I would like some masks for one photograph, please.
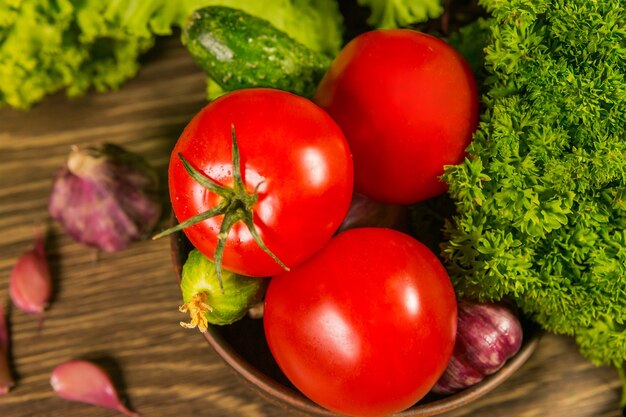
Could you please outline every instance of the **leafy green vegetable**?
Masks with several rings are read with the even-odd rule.
[[[424,22],[429,19],[439,17],[443,12],[443,8],[440,0],[358,0],[358,3],[363,6],[369,6],[371,10],[371,14],[368,20],[368,23],[378,28],[389,28],[406,27],[419,22]]]
[[[482,4],[494,16],[490,20],[486,48],[485,111],[466,160],[458,166],[448,167],[444,179],[449,183],[457,214],[446,224],[443,252],[457,290],[462,294],[489,300],[512,296],[525,313],[551,331],[575,336],[583,354],[594,362],[620,366],[626,358],[626,11],[623,0],[592,1],[582,0],[482,0]]]
[[[137,56],[147,50],[152,44],[152,33],[164,34],[169,32],[170,22],[178,18],[166,0],[146,2],[136,1],[110,1],[30,0],[13,0],[0,6],[0,102],[19,108],[25,108],[42,99],[45,95],[66,87],[68,95],[73,96],[83,93],[92,86],[100,91],[116,87],[122,82],[136,73],[138,69]]]
[[[0,104],[24,109],[41,100],[44,96],[65,88],[69,96],[80,95],[92,87],[99,91],[113,89],[137,73],[139,68],[138,57],[153,45],[155,35],[170,35],[172,26],[181,26],[195,9],[212,4],[236,5],[250,13],[268,19],[271,23],[297,40],[315,50],[332,56],[341,46],[341,16],[334,0],[268,0],[261,2],[244,2],[232,0],[30,0],[6,0],[0,3]]]

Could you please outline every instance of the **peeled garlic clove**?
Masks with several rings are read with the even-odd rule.
[[[9,352],[9,335],[7,322],[3,307],[0,304],[0,394],[6,394],[14,384],[14,383],[10,369],[9,358],[8,356]]]
[[[56,394],[60,397],[67,400],[80,402],[111,409],[116,410],[130,417],[139,417],[139,414],[133,412],[123,405],[120,400],[116,390],[107,373],[101,368],[93,363],[85,360],[72,360],[57,366],[53,371],[50,380],[51,385]]]
[[[52,284],[50,271],[45,251],[42,232],[38,230],[35,241],[34,247],[24,253],[19,257],[10,274],[9,294],[12,301],[18,308],[27,313],[36,315],[42,318],[44,310],[48,306],[52,293]]]
[[[158,196],[159,184],[157,172],[140,156],[113,144],[104,144],[98,147],[72,148],[66,165],[56,174],[49,202],[49,211],[71,237],[78,242],[110,252],[118,251],[126,247],[130,242],[147,236],[153,229],[161,214],[161,203]]]

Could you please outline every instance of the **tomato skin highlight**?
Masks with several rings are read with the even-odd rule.
[[[353,169],[350,151],[340,128],[323,110],[309,100],[283,91],[260,88],[240,90],[227,94],[208,104],[189,122],[172,151],[168,174],[170,197],[175,215],[179,222],[217,206],[221,198],[194,181],[185,170],[178,156],[182,154],[194,168],[221,185],[233,186],[232,168],[231,125],[235,128],[240,153],[242,178],[247,191],[252,194],[259,183],[258,200],[253,206],[255,226],[264,243],[288,267],[296,266],[318,251],[328,240],[340,225],[350,205],[353,183]],[[260,248],[244,224],[238,221],[228,234],[222,263],[224,269],[243,275],[262,277],[278,273],[283,270],[271,257]],[[197,249],[212,260],[217,243],[217,235],[224,216],[220,215],[184,229],[185,234]]]
[[[404,410],[414,404],[427,393],[446,369],[455,342],[457,314],[455,293],[445,270],[434,254],[413,238],[400,232],[382,228],[360,228],[346,231],[331,239],[325,248],[299,267],[272,278],[265,298],[264,327],[268,344],[279,366],[294,385],[311,400],[335,412],[355,416],[384,416]]]
[[[446,43],[432,36],[406,29],[369,31],[355,38],[337,55],[318,87],[314,100],[334,118],[343,130],[349,143],[354,157],[355,179],[355,190],[381,203],[412,204],[444,193],[447,187],[439,178],[443,173],[444,165],[461,163],[465,151],[477,126],[479,113],[479,102],[476,84],[469,66],[459,53]]]

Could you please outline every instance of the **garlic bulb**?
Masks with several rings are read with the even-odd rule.
[[[142,157],[113,144],[104,144],[97,147],[73,148],[68,158],[67,165],[60,170],[55,178],[49,202],[49,212],[75,241],[110,252],[118,251],[126,247],[130,242],[145,237],[154,227],[160,216],[162,207],[158,196],[159,182],[157,172]]]
[[[456,341],[452,357],[445,372],[433,388],[433,392],[441,394],[449,394],[474,385],[501,368],[507,360],[518,352],[521,346],[523,334],[521,325],[517,316],[513,310],[504,304],[494,303],[473,303],[459,299],[458,304],[458,320]]]

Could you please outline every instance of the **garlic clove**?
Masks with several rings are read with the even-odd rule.
[[[41,230],[38,230],[36,236],[35,243],[33,248],[25,252],[19,257],[12,270],[10,275],[9,294],[12,301],[19,309],[27,313],[37,315],[41,320],[44,311],[50,301],[52,294],[52,282],[48,263],[45,251],[43,237]]]
[[[80,402],[111,409],[116,410],[130,417],[138,417],[140,415],[130,410],[122,404],[115,388],[108,375],[102,368],[91,362],[84,360],[71,360],[57,366],[53,371],[50,380],[51,385],[56,394],[60,397],[67,400]]]

